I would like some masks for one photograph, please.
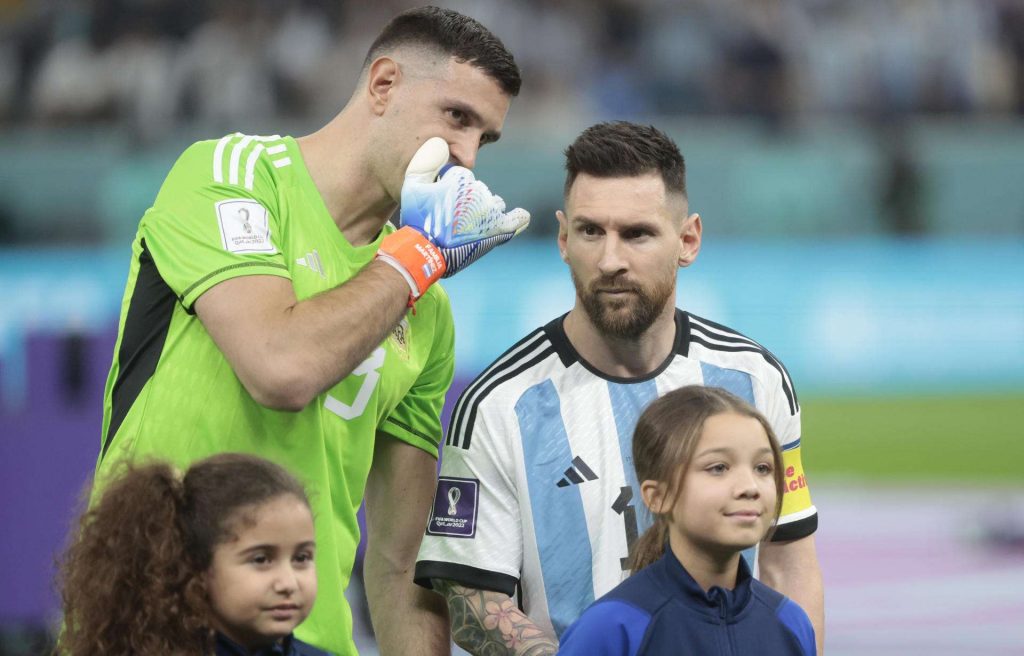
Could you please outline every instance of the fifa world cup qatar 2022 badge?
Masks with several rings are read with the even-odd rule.
[[[478,509],[479,483],[477,479],[450,477],[439,477],[431,515],[426,531],[427,535],[470,538],[474,537]]]
[[[216,209],[224,250],[235,253],[276,253],[276,248],[270,238],[269,216],[265,207],[258,202],[246,199],[230,199],[216,203]]]

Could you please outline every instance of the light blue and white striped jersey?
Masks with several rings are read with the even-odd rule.
[[[799,461],[800,409],[787,371],[773,355],[757,343],[725,327],[677,309],[674,350],[657,370],[642,378],[624,379],[605,375],[581,358],[566,337],[562,316],[527,336],[507,351],[466,388],[455,407],[445,444],[434,506],[418,557],[415,581],[429,587],[431,578],[448,579],[467,587],[519,595],[520,608],[539,625],[560,634],[594,601],[625,579],[629,544],[652,523],[640,497],[631,455],[633,430],[640,414],[652,400],[683,385],[700,384],[725,388],[756,406],[770,421],[784,449],[787,490],[775,540],[789,540],[812,534],[818,523]]]

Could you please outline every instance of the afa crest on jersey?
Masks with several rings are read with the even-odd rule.
[[[409,357],[409,344],[411,336],[411,326],[407,318],[402,318],[402,320],[395,326],[390,335],[390,339],[394,347],[394,351],[404,360],[408,361]]]

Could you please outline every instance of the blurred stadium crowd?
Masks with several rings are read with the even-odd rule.
[[[704,114],[762,116],[775,121],[806,114],[847,112],[870,117],[909,113],[1024,113],[1024,4],[1018,0],[694,0],[684,3],[671,0],[463,0],[444,3],[491,24],[520,60],[527,85],[516,110],[626,117]],[[131,126],[138,139],[158,139],[180,121],[198,120],[227,129],[247,121],[274,116],[322,119],[338,109],[349,93],[372,34],[390,16],[413,3],[407,1],[271,0],[9,0],[1,4],[0,115],[7,124],[59,125],[110,122]]]
[[[1024,234],[1024,191],[1009,172],[1024,149],[1024,0],[438,0],[491,26],[518,57],[525,83],[500,146],[480,161],[481,176],[502,182],[502,191],[540,217],[551,217],[560,200],[561,146],[590,123],[616,118],[653,122],[675,134],[691,163],[693,200],[721,234],[778,237],[876,234]],[[305,134],[321,125],[342,107],[352,91],[372,35],[387,19],[418,0],[0,0],[0,154],[0,234],[0,245],[127,243],[176,155],[190,142],[238,131],[254,134]],[[528,234],[549,237],[556,223],[535,220]]]

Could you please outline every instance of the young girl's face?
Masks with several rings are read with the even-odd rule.
[[[681,490],[672,511],[670,530],[685,549],[691,548],[706,552],[729,553],[750,547],[762,540],[773,521],[777,495],[775,484],[773,454],[767,433],[757,419],[730,413],[710,416],[706,421],[691,460],[686,467]]]
[[[316,596],[317,585],[314,561],[314,525],[310,510],[304,502],[292,495],[282,495],[258,506],[241,510],[230,529],[234,539],[215,546],[211,565],[205,576],[216,629],[237,643],[249,649],[274,643],[290,633],[308,616]]]

